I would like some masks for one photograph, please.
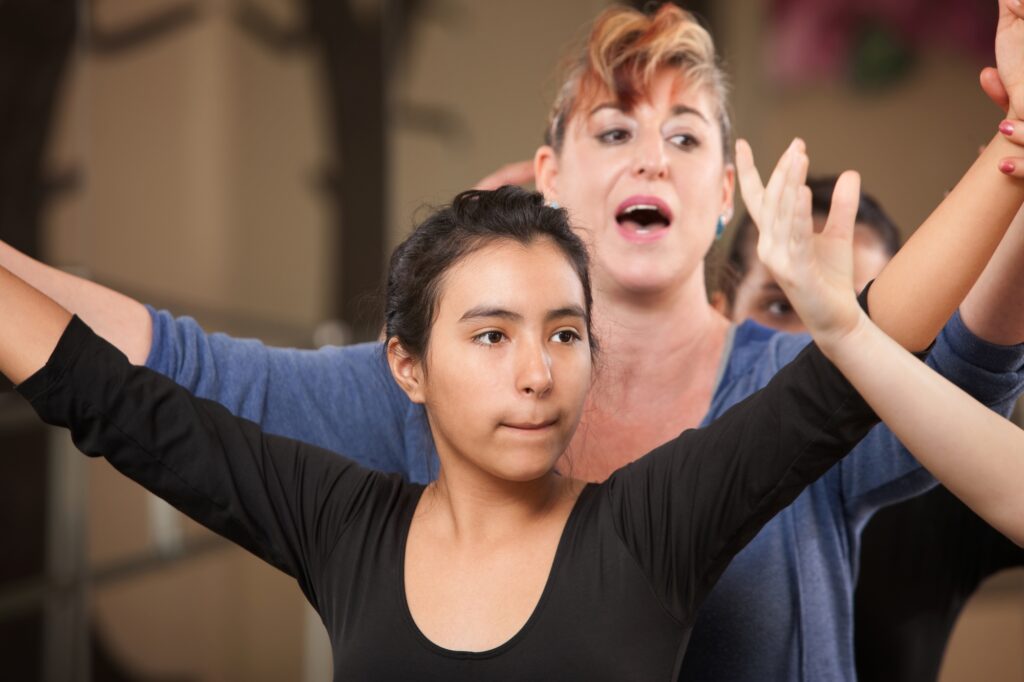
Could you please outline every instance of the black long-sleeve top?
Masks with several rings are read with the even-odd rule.
[[[75,444],[86,454],[105,456],[114,466],[196,520],[293,576],[322,618],[332,641],[336,680],[671,680],[677,673],[697,608],[728,562],[766,522],[859,441],[877,419],[844,378],[812,344],[762,390],[736,406],[707,428],[687,431],[613,474],[605,483],[586,485],[567,520],[544,591],[529,621],[507,642],[489,652],[451,652],[432,643],[418,631],[407,606],[403,584],[405,543],[413,512],[424,487],[358,466],[342,456],[302,443],[262,433],[256,424],[233,416],[218,404],[195,397],[161,375],[135,366],[75,317],[69,325],[47,365],[18,388],[47,423],[70,427]]]

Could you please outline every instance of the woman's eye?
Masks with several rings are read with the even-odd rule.
[[[687,149],[699,146],[700,142],[694,135],[687,133],[682,133],[673,135],[668,138],[670,143],[679,148]]]
[[[556,331],[552,338],[555,342],[565,344],[570,344],[581,340],[581,336],[576,331],[568,329]]]
[[[596,139],[605,144],[620,144],[630,139],[630,132],[624,129],[619,128],[615,129],[612,129],[599,134]]]
[[[489,346],[495,345],[504,340],[505,336],[502,332],[496,331],[487,331],[479,334],[474,337],[474,341],[482,345]]]

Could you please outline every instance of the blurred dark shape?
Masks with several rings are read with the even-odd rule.
[[[4,559],[0,563],[0,592],[17,584],[32,580],[46,572],[46,496],[41,492],[46,490],[48,470],[45,431],[41,424],[28,420],[22,425],[3,423],[2,428],[0,454],[0,517],[7,521],[0,525],[0,545]],[[33,609],[0,619],[0,659],[4,662],[4,678],[15,680],[42,680],[44,607],[40,604]],[[13,396],[0,396],[12,400]]]
[[[878,90],[897,83],[908,74],[914,63],[914,54],[906,43],[900,39],[899,35],[883,24],[866,23],[854,39],[850,59],[850,80],[853,85],[864,90]]]
[[[76,36],[75,2],[71,0],[8,0],[0,5],[0,238],[33,257],[39,254],[38,236],[40,219],[47,197],[47,188],[43,164],[44,154],[51,130],[59,88]]]
[[[286,25],[255,3],[243,0],[236,6],[235,23],[264,48],[284,55],[308,45],[318,51],[328,103],[329,143],[335,166],[319,174],[317,185],[332,198],[335,241],[334,315],[353,330],[354,341],[376,339],[380,321],[365,312],[367,294],[381,289],[386,258],[386,227],[388,223],[388,129],[395,113],[389,93],[395,64],[406,47],[414,23],[435,3],[419,0],[386,0],[376,3],[341,2],[337,0],[304,0],[302,20]],[[440,108],[404,104],[402,117],[416,126],[448,138],[456,137],[463,126],[454,116]]]
[[[131,25],[112,29],[101,26],[94,11],[97,4],[95,0],[87,6],[92,10],[89,24],[88,47],[90,51],[103,56],[115,56],[121,53],[139,48],[191,24],[201,16],[199,3],[192,2],[169,7]]]

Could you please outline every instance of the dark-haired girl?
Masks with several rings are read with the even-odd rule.
[[[541,196],[514,189],[466,193],[422,224],[393,255],[387,289],[387,361],[396,382],[412,401],[424,405],[442,465],[438,480],[425,487],[365,469],[342,457],[271,435],[146,369],[137,368],[77,319],[3,269],[0,274],[0,367],[49,423],[68,426],[82,451],[106,456],[116,467],[200,521],[295,577],[331,633],[336,679],[666,679],[677,675],[696,609],[730,559],[768,519],[845,453],[876,422],[873,413],[832,365],[857,374],[880,346],[898,351],[867,319],[853,297],[849,248],[853,216],[842,214],[822,235],[811,234],[802,186],[807,158],[796,143],[785,153],[760,203],[766,252],[817,341],[765,388],[705,429],[686,432],[597,485],[555,473],[579,421],[594,369],[590,286],[584,247],[568,227],[564,212],[543,206]]]
[[[725,83],[710,36],[691,16],[668,2],[651,15],[616,6],[602,13],[561,88],[549,122],[547,141],[535,154],[537,188],[569,211],[575,229],[591,249],[595,323],[602,341],[602,363],[562,470],[597,482],[685,429],[706,423],[763,385],[803,349],[803,339],[768,332],[743,336],[707,303],[702,262],[717,229],[731,216],[735,176]],[[824,476],[764,528],[731,565],[701,609],[686,670],[689,680],[853,680],[852,595],[861,526],[877,508],[926,489],[933,482],[886,428],[878,428],[845,461]],[[276,433],[298,437],[345,453],[360,463],[425,483],[438,474],[422,407],[396,384],[377,344],[304,352],[206,333],[195,324],[18,258],[0,248],[28,278],[87,319],[129,356]],[[932,248],[912,250],[917,285],[887,291],[889,278],[882,277],[871,294],[880,296],[871,310],[880,324],[909,347],[923,349],[939,335],[929,361],[993,408],[1006,408],[1020,388],[1022,347],[996,348],[987,343],[992,321],[1023,317],[1002,292],[972,291],[964,303],[965,317],[951,317],[1024,199],[1024,185],[999,172],[997,162],[1015,147],[999,133],[951,195],[917,233]],[[1003,0],[996,43],[999,63],[1012,95],[1024,103],[1020,7]]]

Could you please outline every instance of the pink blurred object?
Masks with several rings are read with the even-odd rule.
[[[790,85],[840,77],[848,63],[860,31],[866,26],[882,27],[897,37],[908,50],[917,51],[935,46],[965,53],[986,63],[992,61],[992,47],[997,17],[996,4],[986,0],[773,0],[769,8],[770,35],[767,62],[770,75],[779,82]]]

